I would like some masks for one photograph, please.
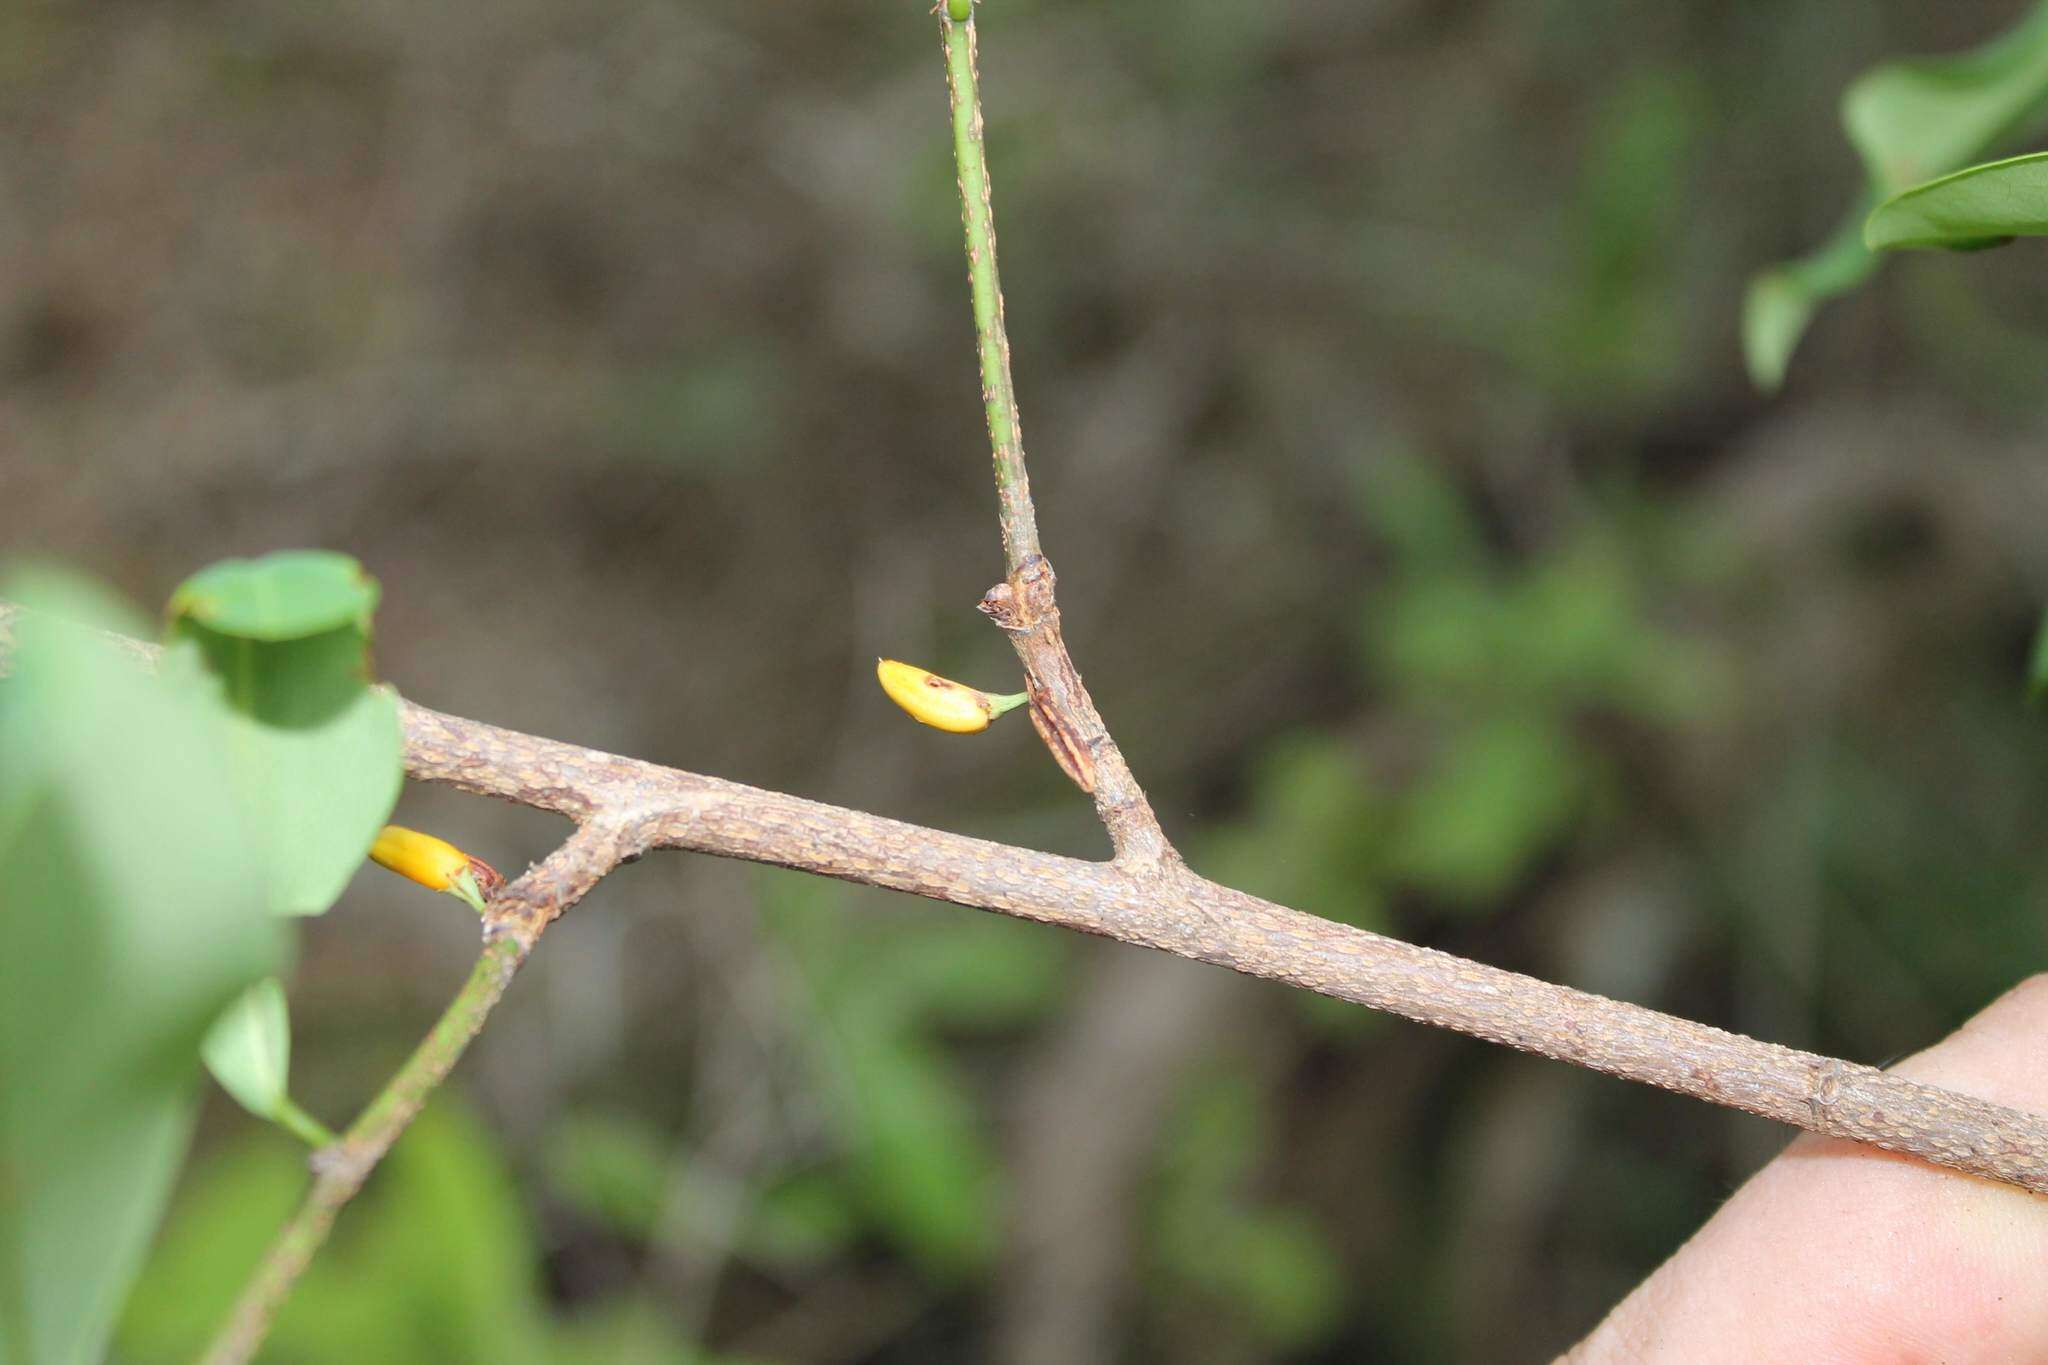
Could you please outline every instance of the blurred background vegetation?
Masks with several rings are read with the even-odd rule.
[[[1510,0],[1133,4],[989,0],[979,22],[1008,299],[1038,503],[1077,659],[1172,834],[1204,873],[1309,910],[1787,1043],[1880,1063],[1927,1043],[2044,963],[2048,738],[2021,701],[2028,636],[2048,587],[2042,435],[2048,277],[2039,248],[1904,262],[1822,317],[1775,400],[1747,386],[1736,336],[1745,277],[1825,236],[1859,182],[1833,113],[1848,78],[1880,58],[1974,44],[2016,18],[2015,5]],[[435,5],[17,0],[0,15],[0,549],[80,564],[148,603],[216,557],[304,543],[355,552],[384,580],[379,666],[410,698],[470,716],[977,834],[1090,856],[1104,852],[1094,819],[1021,723],[966,741],[910,726],[872,686],[877,653],[1007,691],[1015,661],[971,606],[1000,572],[933,24],[922,4],[451,0]],[[274,1339],[278,1361],[1523,1360],[1567,1345],[1785,1140],[1774,1126],[1156,955],[784,873],[670,855],[627,869],[553,932],[470,1059],[344,1222]],[[458,984],[475,947],[466,913],[371,869],[332,915],[306,924],[293,987],[298,1098],[340,1123],[394,1067]],[[189,1355],[301,1187],[302,1153],[219,1097],[119,1342],[124,1362]],[[400,813],[515,872],[561,832],[549,818],[418,789]]]

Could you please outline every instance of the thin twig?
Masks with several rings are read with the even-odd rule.
[[[975,28],[972,21],[953,22],[942,3],[938,9],[947,61],[956,165],[961,198],[984,403],[991,438],[1007,571],[1013,575],[1041,554],[1035,515],[1024,462],[1020,418],[1011,371],[1010,347],[1003,321],[1003,301],[997,266],[991,187],[986,161],[976,62]]]
[[[527,956],[541,928],[584,895],[634,849],[615,823],[594,823],[580,828],[544,861],[501,891],[489,906],[485,946],[469,978],[421,1044],[339,1141],[314,1153],[315,1180],[299,1208],[272,1241],[204,1358],[206,1365],[240,1365],[254,1357],[280,1307],[330,1233],[338,1212],[359,1192],[367,1178],[461,1057]]]
[[[1165,876],[1179,868],[1179,860],[1074,667],[1061,634],[1053,568],[1040,549],[1034,506],[1027,476],[998,271],[991,185],[987,167],[973,19],[955,22],[943,4],[937,9],[946,56],[955,156],[962,207],[981,379],[992,447],[1007,578],[986,594],[979,608],[1008,633],[1027,675],[1032,723],[1065,773],[1094,798],[1118,860],[1128,866],[1156,868]]]

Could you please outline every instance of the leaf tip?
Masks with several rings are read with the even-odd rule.
[[[1780,392],[1790,361],[1815,310],[1812,298],[1784,271],[1775,269],[1759,273],[1751,282],[1744,302],[1742,336],[1745,365],[1753,386],[1768,396]]]

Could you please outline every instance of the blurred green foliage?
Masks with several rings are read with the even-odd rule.
[[[1177,1299],[1195,1293],[1246,1319],[1268,1348],[1299,1348],[1324,1342],[1338,1323],[1345,1291],[1342,1274],[1317,1217],[1306,1209],[1257,1203],[1250,1188],[1271,1144],[1264,1117],[1267,1107],[1252,1079],[1241,1071],[1217,1071],[1191,1079],[1182,1103],[1172,1112],[1160,1157],[1152,1213],[1154,1254],[1166,1297]]]
[[[1001,1165],[972,1088],[940,1045],[940,1037],[1016,1028],[1042,1013],[1056,1000],[1069,950],[1058,937],[988,916],[963,917],[943,925],[899,926],[895,932],[870,933],[848,918],[839,890],[814,878],[764,872],[765,926],[798,968],[808,996],[802,1031],[816,1046],[813,1061],[846,1157],[842,1194],[863,1217],[942,1282],[990,1269],[1000,1245]]]
[[[1483,548],[1479,532],[1426,463],[1396,459],[1382,462],[1368,508],[1395,550],[1387,581],[1368,613],[1360,635],[1369,665],[1385,679],[1393,703],[1440,732],[1427,768],[1391,812],[1390,870],[1397,878],[1454,904],[1480,909],[1493,905],[1553,842],[1579,825],[1586,811],[1618,795],[1598,746],[1581,737],[1584,717],[1602,709],[1646,723],[1676,724],[1701,718],[1717,687],[1716,661],[1700,646],[1658,626],[1639,587],[1641,547],[1626,545],[1608,524],[1586,527],[1547,554],[1513,570]]]
[[[682,1365],[713,1359],[689,1348],[648,1301],[605,1302],[564,1321],[548,1314],[534,1230],[497,1142],[455,1104],[441,1103],[422,1114],[386,1163],[376,1184],[300,1284],[272,1331],[264,1358],[300,1362],[531,1362],[535,1365],[630,1362]],[[261,1251],[304,1192],[304,1159],[280,1137],[251,1137],[211,1158],[190,1177],[165,1242],[129,1303],[117,1343],[117,1360],[143,1362],[193,1358],[203,1348]]]

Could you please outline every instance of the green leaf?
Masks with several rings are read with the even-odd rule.
[[[351,1362],[400,1360],[520,1362],[542,1358],[546,1316],[541,1297],[539,1253],[529,1214],[496,1136],[463,1105],[441,1099],[423,1111],[381,1172],[381,1200],[350,1241],[334,1248],[324,1276],[306,1283],[278,1321],[275,1350],[281,1361]],[[384,1319],[355,1343],[337,1325],[343,1316]],[[390,1334],[415,1343],[412,1350],[390,1350],[380,1338]]]
[[[1302,732],[1277,737],[1259,757],[1252,775],[1249,809],[1243,821],[1214,831],[1201,844],[1202,865],[1235,887],[1335,919],[1369,928],[1384,928],[1379,871],[1384,852],[1382,810],[1363,765],[1345,742],[1326,735]]]
[[[274,1120],[282,1111],[287,1098],[290,1046],[289,1018],[283,986],[273,975],[252,985],[216,1020],[202,1044],[202,1057],[212,1074],[237,1102],[256,1116]]]
[[[61,615],[132,631],[134,620],[76,581],[47,578],[9,582],[0,594],[34,608],[19,623],[14,675],[0,684],[0,972],[0,1269],[0,1361],[66,1362],[101,1359],[107,1331],[155,1227],[189,1132],[201,1037],[225,1003],[275,964],[282,943],[263,909],[259,882],[213,729],[205,714],[96,637],[54,618]]]
[[[1810,254],[1758,274],[1751,282],[1744,306],[1743,339],[1745,362],[1752,381],[1763,392],[1774,392],[1781,387],[1791,357],[1819,304],[1862,283],[1876,267],[1876,258],[1864,244],[1861,225],[1875,198],[1866,194],[1827,243]]]
[[[273,912],[290,915],[322,914],[340,896],[395,804],[402,781],[402,736],[395,695],[368,682],[366,609],[375,602],[376,588],[347,557],[311,553],[232,562],[198,574],[176,593],[162,676],[207,703],[219,719],[246,815],[262,850]]]
[[[549,1365],[770,1365],[766,1360],[712,1355],[685,1342],[679,1335],[673,1304],[663,1295],[649,1293],[610,1298],[553,1328],[554,1344],[546,1359]]]
[[[223,634],[261,641],[295,640],[352,625],[367,634],[370,617],[379,599],[378,585],[353,558],[329,550],[282,551],[254,559],[232,559],[219,562],[190,577],[172,596],[167,610],[174,620],[188,620]]]
[[[1975,50],[1953,56],[1887,63],[1858,77],[1843,97],[1843,127],[1862,158],[1872,185],[1885,195],[1952,170],[2010,131],[2048,96],[2048,3],[2041,3],[2012,30]]]
[[[905,1249],[934,1279],[954,1281],[987,1267],[995,1255],[999,1232],[1000,1166],[973,1092],[925,1030],[932,1022],[989,1027],[1018,1022],[1039,1011],[1056,986],[1055,955],[1023,950],[1024,934],[968,932],[928,922],[879,931],[834,911],[847,890],[785,872],[759,874],[767,925],[803,975],[810,999],[797,1005],[849,1157],[846,1186],[864,1221]],[[1001,986],[987,1009],[971,1006],[962,997],[961,971],[1004,970],[1006,961],[1023,965],[1025,980],[1017,990]]]
[[[1876,267],[1860,224],[1876,203],[1917,182],[1954,170],[2017,127],[2048,95],[2048,0],[2042,0],[2019,25],[1985,46],[1958,56],[1885,64],[1860,77],[1844,96],[1843,126],[1865,164],[1866,188],[1847,222],[1817,252],[1759,274],[1750,285],[1744,308],[1743,341],[1748,372],[1759,390],[1775,392],[1818,304],[1859,285]]]
[[[2017,236],[2048,235],[2048,153],[2035,153],[1964,169],[1908,190],[1882,203],[1871,213],[1864,227],[1865,242],[1873,249],[1941,247],[1966,251],[2004,244]]]
[[[1397,448],[1375,452],[1373,458],[1352,462],[1360,515],[1389,547],[1402,571],[1419,574],[1481,571],[1490,561],[1484,533],[1454,479],[1439,465],[1414,452]]]
[[[1297,1349],[1312,1345],[1330,1333],[1342,1319],[1346,1289],[1337,1256],[1316,1219],[1304,1209],[1279,1209],[1237,1219],[1216,1243],[1218,1285],[1236,1295],[1263,1336],[1276,1344]]]
[[[1505,650],[1502,592],[1499,582],[1484,573],[1460,571],[1396,580],[1387,596],[1376,602],[1365,635],[1366,648],[1402,688],[1427,695],[1469,695],[1497,675]]]

